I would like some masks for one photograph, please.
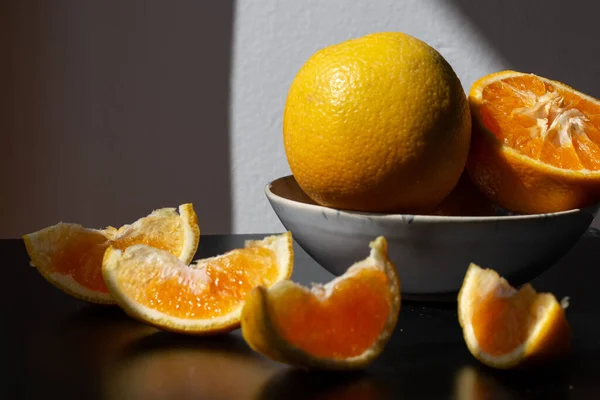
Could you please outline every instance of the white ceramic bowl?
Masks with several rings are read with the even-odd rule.
[[[286,229],[290,230],[298,244],[323,267],[335,275],[341,275],[352,263],[368,256],[368,243],[379,235],[384,235],[388,242],[390,257],[398,269],[402,284],[403,298],[426,300],[455,299],[470,261],[494,269],[516,286],[532,279],[550,267],[566,253],[588,229],[597,211],[597,207],[546,214],[524,215],[503,215],[484,217],[453,217],[350,212],[320,206],[313,202],[300,188],[292,176],[285,176],[266,185],[265,192],[271,206]]]

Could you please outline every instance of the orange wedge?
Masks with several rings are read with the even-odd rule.
[[[267,357],[281,362],[310,368],[344,370],[362,368],[376,359],[391,336],[396,324],[400,307],[400,283],[396,269],[387,256],[387,242],[382,236],[370,243],[371,251],[368,257],[350,267],[345,274],[324,285],[316,285],[309,289],[289,281],[280,282],[269,289],[262,286],[255,288],[248,296],[242,312],[242,330],[244,338],[253,349]]]
[[[134,318],[166,330],[194,334],[209,334],[233,330],[239,326],[241,310],[247,294],[257,285],[270,286],[291,276],[293,265],[292,233],[287,233],[271,236],[259,241],[247,241],[243,249],[236,249],[221,255],[196,261],[189,266],[168,252],[144,245],[134,245],[123,251],[115,248],[108,248],[104,256],[102,273],[110,293],[119,305]]]
[[[537,293],[529,283],[517,290],[491,269],[483,269],[472,263],[468,269],[458,296],[458,316],[466,344],[473,356],[486,365],[497,368],[506,369],[535,364],[542,361],[548,361],[565,353],[569,348],[571,333],[565,315],[566,301],[559,303],[553,294],[547,293]]]
[[[504,71],[483,77],[474,83],[469,94],[473,123],[472,143],[467,166],[470,175],[474,182],[493,202],[506,209],[521,213],[533,213],[554,212],[589,206],[600,200],[600,101],[575,90],[561,83],[538,76],[512,71]]]
[[[191,204],[179,205],[179,213],[173,208],[159,209],[129,225],[125,225],[118,229],[111,227],[102,230],[86,228],[76,224],[60,223],[23,236],[26,247],[32,264],[49,282],[70,295],[93,303],[110,304],[114,303],[102,278],[102,260],[106,249],[110,246],[121,249],[137,243],[142,243],[169,251],[185,263],[189,263],[197,250],[200,234],[196,215]]]

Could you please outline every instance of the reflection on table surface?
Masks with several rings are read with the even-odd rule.
[[[223,398],[249,398],[248,393],[258,393],[260,389],[278,369],[276,365],[254,354],[240,336],[231,334],[212,337],[192,337],[165,332],[137,322],[123,314],[119,309],[90,306],[54,329],[36,333],[28,352],[31,362],[38,369],[31,372],[46,379],[51,392],[61,393],[64,384],[72,391],[94,398],[110,399]],[[48,392],[40,389],[40,394]]]
[[[28,376],[44,379],[39,385],[30,385],[27,394],[32,397],[60,395],[68,392],[68,398],[131,399],[254,399],[299,398],[373,399],[384,394],[381,386],[366,373],[332,374],[308,372],[282,366],[265,359],[252,351],[238,333],[212,337],[193,337],[164,332],[131,319],[117,309],[89,306],[62,323],[33,335],[27,354]]]
[[[193,337],[164,332],[130,319],[118,309],[89,306],[82,309],[67,320],[32,335],[26,355],[27,375],[33,384],[27,386],[25,393],[30,398],[51,397],[117,400],[122,399],[301,399],[338,400],[417,398],[452,398],[462,400],[566,397],[574,390],[587,396],[597,396],[600,392],[594,383],[593,371],[597,352],[585,355],[577,360],[567,360],[564,367],[531,372],[496,371],[478,364],[459,343],[404,343],[396,337],[378,362],[364,371],[349,373],[332,373],[307,371],[286,366],[270,361],[255,353],[247,346],[238,332],[214,337]],[[570,382],[576,374],[579,387],[575,388]]]
[[[556,266],[534,281],[534,287],[556,293],[558,297],[571,295],[571,305],[567,311],[568,320],[573,328],[573,352],[563,363],[535,371],[497,371],[483,366],[470,355],[464,343],[456,314],[456,304],[429,304],[404,301],[396,330],[382,355],[365,371],[349,374],[304,371],[267,360],[249,349],[238,331],[214,337],[192,337],[164,332],[131,319],[118,308],[89,305],[69,297],[50,285],[32,268],[28,267],[28,260],[22,243],[16,241],[0,242],[0,249],[8,258],[7,268],[8,280],[19,284],[8,285],[8,295],[19,304],[6,306],[7,328],[3,330],[3,342],[8,344],[3,360],[8,367],[7,386],[0,398],[36,399],[43,398],[116,400],[121,399],[253,399],[455,399],[552,399],[557,398],[600,399],[600,383],[597,362],[600,356],[600,297],[596,295],[599,237],[588,236]],[[295,279],[303,283],[325,281],[330,277],[296,247],[298,258]],[[207,237],[204,241],[206,256],[240,245],[250,236]]]

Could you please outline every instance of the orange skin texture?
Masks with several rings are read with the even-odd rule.
[[[376,212],[415,212],[434,209],[456,184],[465,166],[470,142],[471,122],[467,99],[459,80],[451,67],[439,53],[422,41],[401,33],[387,32],[368,35],[325,48],[315,53],[299,71],[289,90],[283,120],[283,132],[286,154],[292,173],[305,193],[320,205],[341,209]]]

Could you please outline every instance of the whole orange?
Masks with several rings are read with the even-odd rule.
[[[291,85],[286,102],[283,121],[284,146],[291,170],[301,188],[319,205],[342,209],[375,212],[419,212],[433,210],[456,184],[465,165],[470,143],[471,121],[466,95],[457,76],[447,61],[434,48],[411,36],[396,31],[372,34],[327,47],[315,53],[300,70]]]

